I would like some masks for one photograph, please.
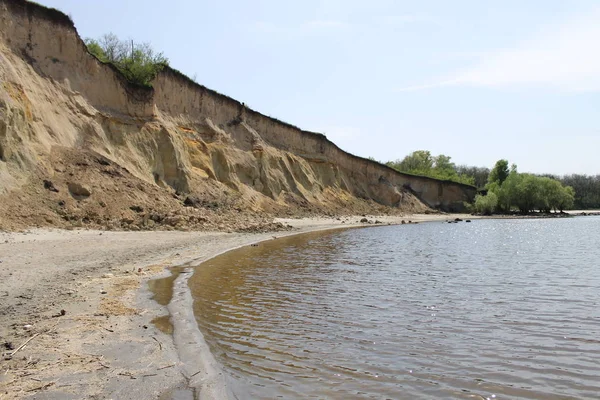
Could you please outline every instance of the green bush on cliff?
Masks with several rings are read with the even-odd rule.
[[[425,150],[418,150],[408,155],[401,160],[391,161],[387,162],[386,165],[400,172],[429,177],[443,180],[447,180],[470,185],[475,185],[475,180],[473,177],[458,173],[456,165],[451,161],[451,157],[441,154],[437,156],[432,156],[430,152]]]
[[[104,35],[98,39],[86,38],[85,42],[90,53],[103,62],[112,64],[124,75],[127,80],[133,83],[145,86],[151,86],[151,82],[162,69],[168,65],[168,60],[161,52],[157,53],[154,51],[149,43],[136,43],[119,39],[116,35],[110,33]]]

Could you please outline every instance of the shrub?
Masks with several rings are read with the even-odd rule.
[[[486,196],[476,195],[474,204],[475,210],[479,213],[486,215],[491,215],[496,209],[498,202],[498,198],[495,193],[489,192]]]
[[[151,82],[162,69],[168,65],[168,59],[161,53],[156,53],[149,43],[136,43],[121,40],[115,35],[110,33],[103,35],[99,40],[88,38],[85,41],[89,52],[98,58],[102,62],[113,64],[125,77],[129,81],[133,83],[145,86],[151,86]]]

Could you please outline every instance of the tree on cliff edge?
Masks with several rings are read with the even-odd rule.
[[[168,64],[168,59],[164,56],[162,52],[156,53],[149,43],[135,43],[128,41],[121,40],[112,33],[104,35],[98,39],[86,38],[85,41],[89,51],[100,60],[106,63],[110,63],[117,67],[122,74],[131,82],[145,86],[149,86],[158,73]]]
[[[432,156],[431,152],[426,150],[417,150],[404,157],[402,160],[390,161],[385,164],[401,172],[430,177],[437,179],[448,180],[471,185],[475,183],[473,178],[469,176],[458,174],[456,165],[451,161],[451,157],[441,154],[437,156]]]

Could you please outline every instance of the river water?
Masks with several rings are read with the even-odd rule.
[[[480,220],[450,224],[439,222],[315,233],[280,239],[233,251],[202,264],[190,279],[197,321],[216,359],[220,362],[238,399],[306,398],[359,399],[365,398],[388,399],[448,398],[469,399],[567,399],[600,398],[600,217],[580,217],[565,219]]]

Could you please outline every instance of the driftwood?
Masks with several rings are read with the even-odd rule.
[[[57,326],[60,321],[56,323],[52,326],[53,327],[48,328],[43,331],[37,333],[28,339],[10,354],[10,357],[12,357],[19,351],[27,345],[28,343],[41,334],[51,332]]]
[[[126,376],[130,378],[131,379],[138,379],[130,372],[120,372],[116,375],[125,376]]]
[[[27,390],[27,392],[37,391],[39,390],[43,390],[55,384],[55,382],[51,382],[46,384],[45,384],[41,386],[37,387]]]
[[[28,339],[16,349],[10,354],[10,357],[13,357],[17,352],[23,348],[32,340],[41,334],[43,332],[39,332],[37,333]]]

